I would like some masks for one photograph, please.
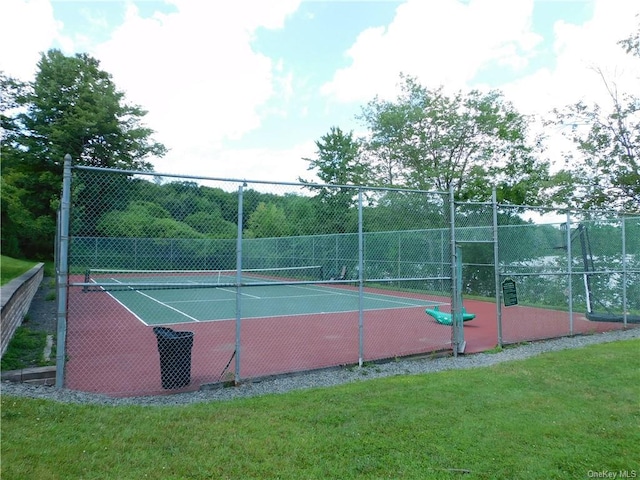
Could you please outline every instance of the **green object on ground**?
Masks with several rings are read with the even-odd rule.
[[[440,311],[438,306],[424,310],[429,315],[430,315],[440,324],[449,326],[452,325],[452,314]],[[476,315],[472,313],[467,313],[463,306],[462,310],[463,322],[475,319]]]

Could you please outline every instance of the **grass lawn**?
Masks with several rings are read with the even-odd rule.
[[[2,255],[0,255],[0,285],[4,285],[13,279],[21,275],[29,270],[38,263],[34,262],[16,259]]]
[[[171,407],[73,405],[1,395],[2,479],[30,478],[47,479],[253,479],[276,478],[291,479],[408,478],[523,479],[594,478],[598,472],[627,472],[629,477],[640,475],[640,340],[631,340],[542,355],[534,358],[484,368],[370,380],[346,385],[238,400]]]

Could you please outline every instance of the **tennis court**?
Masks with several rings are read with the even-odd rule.
[[[232,378],[238,364],[244,380],[358,363],[363,345],[365,361],[372,361],[404,356],[428,354],[451,349],[451,327],[439,324],[425,313],[425,308],[439,304],[444,312],[449,310],[446,297],[371,287],[360,288],[350,283],[307,283],[303,280],[282,285],[283,278],[247,278],[239,290],[227,283],[232,278],[207,275],[153,278],[134,273],[103,278],[91,287],[72,287],[69,292],[69,302],[73,307],[68,314],[66,378],[68,388],[122,396],[153,395],[206,388]],[[574,314],[571,330],[566,312],[537,308],[515,306],[503,310],[503,337],[510,342],[622,328],[620,324],[587,321],[582,314]],[[158,326],[167,326],[177,331],[194,333],[190,384],[180,390],[162,389],[158,343],[153,329]],[[495,346],[497,337],[495,303],[466,299],[465,308],[477,318],[464,324],[464,332],[468,353],[483,351]],[[82,278],[72,278],[72,284],[82,285]],[[236,364],[239,340],[240,362]]]
[[[238,365],[243,378],[255,378],[358,363],[364,345],[364,358],[368,361],[451,349],[451,328],[431,322],[424,309],[438,304],[447,309],[446,298],[421,293],[393,290],[392,286],[359,288],[351,282],[336,280],[319,281],[310,279],[309,269],[278,271],[242,272],[241,286],[237,288],[238,277],[218,272],[140,272],[94,271],[83,278],[72,278],[68,299],[73,308],[68,315],[66,379],[69,388],[123,396],[168,393],[161,386],[158,346],[153,327],[166,326],[178,331],[193,332],[191,383],[183,390],[196,390],[204,385],[217,384],[233,375]]]
[[[245,275],[243,288],[238,292],[235,287],[235,279],[231,274],[218,272],[177,272],[179,281],[169,273],[152,276],[143,272],[103,272],[99,272],[101,293],[109,295],[128,310],[145,325],[154,325],[232,320],[236,319],[238,294],[242,299],[242,318],[246,320],[254,318],[277,318],[315,314],[332,314],[358,311],[362,302],[363,311],[394,310],[419,307],[424,308],[440,303],[423,298],[411,298],[400,294],[364,292],[344,284],[325,285],[300,283],[292,284],[273,283],[264,276],[258,277]],[[289,272],[301,269],[282,269],[290,276]],[[275,273],[269,272],[272,279]]]
[[[490,202],[456,203],[453,193],[391,188],[300,184],[208,178],[197,179],[147,172],[112,171],[72,165],[67,159],[57,248],[59,263],[57,386],[124,397],[172,392],[161,385],[160,332],[171,329],[192,340],[190,383],[181,390],[195,390],[232,379],[247,383],[265,377],[440,352],[457,354],[483,351],[499,345],[627,327],[626,323],[595,320],[633,315],[638,311],[637,219],[605,215],[591,220],[571,211],[563,221],[546,217],[546,210],[532,211],[540,220],[532,223],[521,208]],[[461,304],[476,317],[455,330],[424,313],[437,304],[442,314]],[[509,277],[517,284],[517,304],[502,307],[501,281]],[[339,203],[324,203],[324,193]]]

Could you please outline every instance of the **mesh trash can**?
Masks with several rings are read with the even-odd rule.
[[[157,338],[160,359],[162,387],[165,389],[174,389],[188,386],[191,380],[191,352],[193,344],[193,332],[181,331],[175,331],[169,328],[163,327],[154,327],[153,330]]]

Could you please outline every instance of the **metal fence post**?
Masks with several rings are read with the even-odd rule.
[[[360,187],[358,190],[358,274],[359,296],[358,328],[359,334],[359,366],[363,366],[364,350],[364,334],[363,330],[364,314],[364,248],[363,225],[362,190]]]
[[[567,264],[568,286],[568,299],[569,303],[568,307],[569,315],[569,319],[570,335],[573,335],[573,293],[572,282],[573,278],[572,267],[572,256],[571,233],[571,215],[570,211],[566,211],[566,222],[567,226],[566,231],[566,237],[567,249],[566,249],[568,261]]]
[[[71,165],[72,159],[70,155],[66,154],[64,158],[63,181],[63,185],[60,214],[59,240],[56,242],[59,246],[58,258],[57,285],[58,290],[57,295],[58,300],[57,319],[57,340],[56,363],[56,387],[61,388],[64,386],[64,381],[66,350],[67,311],[68,291],[68,262],[69,240],[70,201],[71,197]]]
[[[502,316],[501,291],[499,253],[498,221],[497,214],[497,194],[495,185],[492,190],[493,237],[494,263],[495,292],[497,327],[497,343],[500,348],[503,344],[502,331]]]
[[[243,227],[243,190],[244,184],[241,184],[238,189],[238,218],[237,231],[236,254],[236,319],[235,342],[235,382],[237,385],[240,381],[241,349],[241,330],[242,308],[242,295],[241,291],[242,275],[242,249]]]
[[[459,275],[458,266],[458,256],[461,250],[457,247],[456,238],[455,211],[454,190],[451,186],[449,191],[450,217],[450,238],[451,260],[451,279],[452,283],[451,290],[451,304],[452,326],[451,336],[454,357],[458,355],[459,345],[459,335],[458,331],[459,327],[457,319],[461,306],[458,301],[460,294],[458,290]]]
[[[623,322],[623,326],[626,330],[627,326],[628,316],[627,293],[627,271],[628,267],[627,263],[626,244],[626,233],[625,226],[626,222],[624,216],[620,217],[621,224],[622,246],[622,284],[623,288],[622,293]]]

